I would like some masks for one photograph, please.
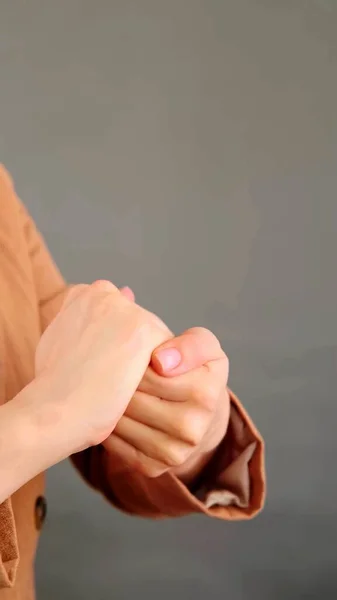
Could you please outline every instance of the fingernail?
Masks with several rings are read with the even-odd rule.
[[[130,287],[125,286],[120,289],[120,292],[129,300],[133,302],[135,300],[135,296],[133,292]]]
[[[155,358],[159,363],[163,371],[170,371],[177,367],[180,363],[182,358],[180,353],[177,349],[173,348],[168,348],[159,351],[155,353]]]

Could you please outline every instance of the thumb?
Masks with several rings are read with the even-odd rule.
[[[183,334],[168,341],[163,344],[154,351],[152,355],[151,365],[155,372],[160,375],[170,377],[183,374],[192,370],[200,367],[210,361],[224,357],[224,353],[219,342],[213,333],[204,328],[199,327],[187,330]]]

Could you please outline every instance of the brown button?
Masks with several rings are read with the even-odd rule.
[[[39,530],[41,529],[44,523],[46,517],[47,511],[47,504],[46,500],[43,496],[39,496],[36,500],[35,507],[35,519],[36,529]]]

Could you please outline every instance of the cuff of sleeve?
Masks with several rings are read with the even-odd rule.
[[[19,560],[19,555],[15,523],[10,499],[3,502],[0,506],[0,589],[9,588],[13,587],[15,580],[17,568]]]
[[[225,436],[210,464],[202,476],[199,487],[196,493],[197,498],[203,503],[206,512],[210,511],[216,516],[223,516],[232,519],[245,519],[253,517],[263,508],[265,500],[266,482],[264,456],[264,443],[259,433],[236,396],[230,390],[231,407],[229,425]]]
[[[176,497],[175,505],[185,506],[184,515],[188,512],[198,512],[210,516],[228,520],[244,520],[253,518],[262,510],[265,501],[266,485],[264,454],[264,443],[259,433],[236,396],[229,390],[231,402],[230,420],[226,434],[211,462],[206,468],[199,479],[198,489],[193,493],[173,475],[171,475],[171,491]],[[180,494],[180,502],[177,501]],[[186,508],[189,503],[189,511]]]

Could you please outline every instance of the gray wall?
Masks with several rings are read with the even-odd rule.
[[[37,561],[39,598],[66,600],[147,597],[241,600],[337,597],[336,551],[337,533],[336,433],[337,295],[336,273],[337,227],[337,6],[335,0],[133,0],[61,0],[57,2],[2,0],[0,9],[1,91],[0,157],[13,173],[19,192],[35,217],[66,277],[79,282],[107,276],[119,285],[132,285],[140,302],[159,313],[176,332],[198,323],[216,331],[231,359],[231,383],[266,436],[268,452],[269,500],[264,516],[249,524],[228,524],[195,517],[155,524],[122,516],[84,486],[68,464],[55,467],[49,474],[49,518]]]

